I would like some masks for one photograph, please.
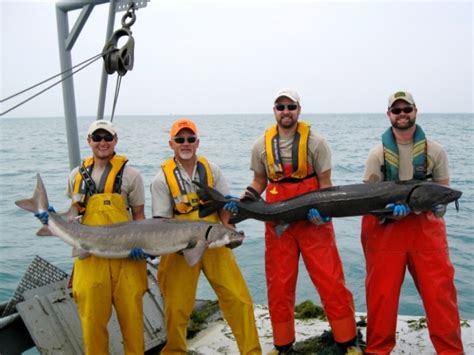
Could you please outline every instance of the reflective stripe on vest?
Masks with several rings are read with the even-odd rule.
[[[310,132],[310,126],[307,122],[300,121],[297,125],[297,129],[293,138],[292,153],[292,171],[290,175],[285,175],[284,169],[279,147],[279,138],[277,124],[268,129],[265,134],[265,148],[269,181],[278,181],[288,177],[295,179],[304,179],[308,174],[307,158],[308,146],[308,140]]]
[[[382,136],[383,151],[384,157],[384,164],[383,168],[384,178],[387,181],[399,181],[399,170],[400,166],[399,161],[399,153],[398,146],[391,127],[386,130]],[[416,129],[413,140],[414,145],[413,146],[413,178],[419,180],[425,180],[427,171],[427,141],[424,132],[420,126],[416,125]]]
[[[162,167],[169,190],[173,199],[174,209],[174,218],[180,219],[182,215],[186,215],[185,219],[200,219],[198,216],[199,198],[196,192],[187,192],[184,181],[174,158],[166,161],[162,165]],[[214,179],[208,161],[202,156],[198,156],[197,161],[196,169],[199,177],[199,181],[211,187],[214,187]],[[203,220],[214,221],[219,221],[217,213],[215,213]]]

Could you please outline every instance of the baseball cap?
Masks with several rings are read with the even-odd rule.
[[[406,101],[408,103],[412,105],[416,105],[414,100],[412,94],[406,91],[398,91],[393,94],[389,96],[388,103],[388,107],[390,108],[393,104],[395,101],[400,100]]]
[[[88,130],[88,137],[96,131],[101,129],[106,131],[113,135],[116,135],[117,133],[114,126],[113,126],[112,122],[104,120],[95,120],[90,126]]]
[[[170,136],[173,137],[177,136],[178,133],[183,129],[188,129],[192,131],[196,136],[197,134],[197,129],[196,125],[192,120],[186,119],[179,119],[173,123],[170,132]]]
[[[287,88],[283,88],[285,89],[281,89],[276,95],[274,101],[275,102],[281,97],[286,97],[299,104],[300,104],[300,98],[298,94],[295,90]]]

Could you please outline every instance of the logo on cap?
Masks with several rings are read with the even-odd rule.
[[[406,97],[406,93],[401,91],[399,92],[398,92],[394,94],[394,98],[405,97]]]

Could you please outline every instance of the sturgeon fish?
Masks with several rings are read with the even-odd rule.
[[[146,254],[154,256],[182,252],[189,265],[195,265],[201,258],[206,249],[224,246],[228,244],[237,245],[241,244],[244,238],[244,234],[221,224],[198,221],[189,221],[163,218],[139,220],[103,226],[91,226],[80,224],[74,216],[78,214],[74,206],[66,214],[58,214],[54,212],[49,212],[48,224],[38,230],[37,235],[42,236],[56,236],[74,248],[81,249],[90,254],[106,258],[127,258],[132,248],[142,248]],[[49,204],[45,187],[41,178],[38,173],[36,188],[32,198],[15,201],[15,204],[21,208],[34,213],[47,211]]]
[[[389,203],[405,203],[416,213],[430,210],[440,204],[447,204],[454,201],[458,210],[458,200],[461,196],[462,192],[443,185],[426,181],[410,180],[408,181],[388,181],[373,183],[366,183],[336,186],[321,189],[286,200],[274,203],[267,203],[262,199],[251,201],[242,201],[226,198],[218,191],[195,181],[194,183],[199,186],[198,195],[202,202],[199,212],[200,217],[204,217],[222,208],[226,202],[236,201],[239,210],[238,214],[233,216],[229,222],[234,224],[249,218],[264,221],[284,224],[307,219],[308,210],[315,207],[322,215],[332,217],[344,217],[370,214],[384,216],[392,213],[392,209],[384,208]]]

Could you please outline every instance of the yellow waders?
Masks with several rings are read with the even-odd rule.
[[[186,339],[187,327],[195,302],[197,286],[201,269],[218,297],[220,308],[236,339],[240,354],[262,354],[256,327],[251,296],[233,253],[229,248],[223,247],[206,250],[200,262],[193,267],[189,266],[182,255],[176,254],[165,255],[161,256],[158,272],[159,285],[164,299],[167,334],[167,343],[161,351],[161,355],[176,354],[187,354],[187,343]],[[206,220],[210,222],[219,222],[219,216],[215,213],[203,219],[198,218],[198,210],[190,207],[188,213],[178,214],[176,210],[173,218],[191,220]],[[173,174],[174,167],[167,168],[165,163],[164,173],[176,203],[178,185]],[[200,161],[206,168],[206,172],[211,170],[207,168],[207,162],[201,156]],[[193,193],[189,193],[185,201],[193,201]],[[212,176],[208,173],[207,180],[208,185],[212,180]]]
[[[252,300],[246,284],[232,252],[229,248],[222,247],[207,250],[198,264],[192,267],[188,265],[183,256],[176,254],[172,254],[161,257],[158,272],[159,284],[164,298],[167,333],[167,342],[161,353],[162,355],[175,354],[187,354],[186,330],[195,303],[196,289],[201,269],[217,295],[220,308],[236,339],[240,354],[261,354],[261,350],[255,323]]]
[[[144,354],[143,298],[144,293],[147,287],[146,261],[135,261],[127,258],[119,259],[108,259],[91,256],[81,260],[76,258],[74,265],[73,288],[73,296],[76,301],[82,328],[85,355],[94,355],[109,354],[108,347],[109,340],[107,326],[111,315],[113,303],[116,310],[124,342],[124,348],[125,354]],[[83,219],[83,224],[90,225],[102,225],[127,221],[130,219],[121,195],[116,193],[95,194],[89,199]]]

